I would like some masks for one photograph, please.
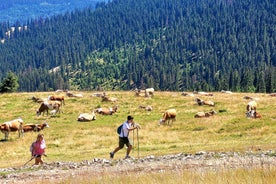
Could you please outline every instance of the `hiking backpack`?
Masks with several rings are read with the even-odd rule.
[[[117,128],[117,132],[120,136],[120,134],[122,130],[123,124],[122,124]]]

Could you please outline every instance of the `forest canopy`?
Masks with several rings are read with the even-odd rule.
[[[6,71],[12,71],[19,77],[19,91],[46,91],[54,89],[105,90],[127,90],[137,88],[153,87],[158,90],[183,91],[203,90],[208,91],[230,90],[240,92],[276,92],[276,86],[276,40],[276,17],[274,0],[246,0],[240,1],[230,0],[140,0],[114,0],[107,3],[103,2],[96,5],[96,10],[89,8],[47,18],[29,21],[26,30],[22,31],[16,29],[7,37],[6,32],[13,26],[17,28],[24,25],[18,24],[12,25],[1,23],[0,37],[2,40],[0,44],[0,78],[4,78]]]

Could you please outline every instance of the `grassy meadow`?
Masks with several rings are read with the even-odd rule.
[[[180,92],[155,92],[154,98],[136,97],[133,92],[119,91],[106,92],[108,96],[119,98],[117,103],[106,102],[102,102],[100,98],[91,96],[94,92],[90,91],[88,92],[77,92],[83,94],[84,98],[68,97],[63,93],[65,100],[65,104],[62,108],[62,113],[54,117],[48,116],[36,116],[36,110],[40,105],[31,100],[32,96],[44,98],[56,93],[52,92],[17,93],[5,94],[0,94],[0,117],[1,123],[20,117],[24,120],[24,124],[31,123],[42,123],[46,120],[51,127],[43,130],[47,146],[46,153],[49,157],[44,157],[45,162],[62,161],[75,161],[90,160],[94,158],[109,158],[109,152],[113,150],[118,144],[118,136],[116,132],[117,127],[126,120],[127,115],[134,115],[134,121],[143,127],[139,130],[139,156],[158,155],[183,152],[188,153],[194,153],[198,151],[233,151],[244,152],[249,151],[272,150],[276,150],[276,97],[272,97],[267,94],[255,93],[239,93],[227,94],[218,92],[211,96],[197,96],[204,100],[211,100],[215,102],[215,107],[203,106],[198,106],[193,99],[196,97],[182,96]],[[30,157],[29,145],[36,139],[37,133],[25,133],[24,138],[18,138],[18,132],[11,132],[8,141],[0,141],[0,147],[1,151],[0,164],[0,168],[22,166]],[[100,107],[111,107],[118,104],[119,108],[116,113],[110,116],[98,115],[96,121],[86,122],[78,122],[77,118],[80,113],[89,113],[93,109]],[[248,100],[243,99],[244,96],[250,96],[256,98],[258,104],[257,111],[262,114],[262,119],[248,119],[245,115]],[[174,108],[178,111],[176,120],[172,126],[157,125],[164,111],[170,108]],[[208,111],[212,109],[218,112],[215,116],[207,118],[194,118],[195,114],[200,111]],[[131,153],[131,156],[138,157],[137,136],[137,131],[135,134],[131,133],[131,139],[134,135],[134,149]],[[121,150],[114,156],[114,160],[124,158],[126,150]],[[139,105],[151,105],[154,111],[146,111],[143,109],[138,109]],[[4,134],[0,133],[0,139],[4,139]],[[220,109],[225,112],[219,112]]]

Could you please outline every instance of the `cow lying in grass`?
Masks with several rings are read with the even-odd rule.
[[[10,132],[14,132],[18,131],[19,137],[23,136],[23,120],[20,118],[6,122],[1,125],[0,124],[0,128],[1,132],[5,134],[5,140],[8,140],[8,137]]]
[[[38,97],[34,97],[34,95],[31,99],[35,102],[37,103],[41,103],[47,100],[48,99],[43,99]]]
[[[197,112],[194,117],[197,118],[201,118],[208,117],[212,116],[217,113],[216,111],[212,110],[208,112]]]
[[[104,115],[111,115],[115,113],[115,111],[116,113],[118,109],[118,105],[115,105],[115,106],[111,108],[107,108],[103,107],[104,108],[98,108],[93,111],[96,113],[98,113]]]
[[[164,124],[170,125],[170,122],[172,126],[172,123],[176,120],[176,116],[177,112],[176,114],[176,109],[170,109],[166,110],[163,114],[163,116],[161,120],[160,118],[159,125]]]
[[[140,105],[139,108],[141,109],[145,109],[147,111],[152,111],[153,110],[152,106],[148,105],[149,106],[144,106]]]
[[[83,113],[78,116],[77,121],[85,122],[88,121],[96,120],[96,116],[93,110],[92,113]]]
[[[37,116],[41,115],[42,112],[43,116],[46,110],[47,113],[47,117],[49,113],[49,109],[50,110],[52,111],[50,112],[55,114],[59,112],[60,112],[61,102],[59,101],[44,101],[46,102],[42,102],[40,105],[39,109],[37,111]]]
[[[102,96],[102,102],[116,102],[118,99],[114,97]]]
[[[209,100],[203,100],[199,98],[195,98],[195,100],[198,105],[202,105],[215,106],[215,103]]]
[[[49,126],[47,122],[43,122],[45,123],[37,124],[27,124],[23,125],[23,130],[24,134],[26,132],[38,132],[44,129],[45,128],[49,128]]]

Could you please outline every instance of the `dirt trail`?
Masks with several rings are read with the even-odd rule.
[[[175,170],[173,171],[187,170],[196,172],[217,171],[229,169],[245,168],[249,169],[260,168],[276,168],[276,155],[275,151],[269,151],[257,153],[245,153],[229,152],[225,153],[219,152],[202,152],[204,151],[193,154],[188,154],[182,153],[171,155],[159,156],[161,157],[149,156],[138,159],[133,158],[124,160],[124,159],[115,160],[103,159],[99,159],[95,158],[91,161],[73,162],[58,162],[46,163],[42,166],[27,166],[19,168],[4,168],[0,169],[0,183],[18,183],[16,184],[25,183],[53,183],[60,182],[64,179],[70,177],[77,177],[85,176],[97,177],[107,173],[111,173],[118,176],[126,171],[136,173],[154,173]]]

